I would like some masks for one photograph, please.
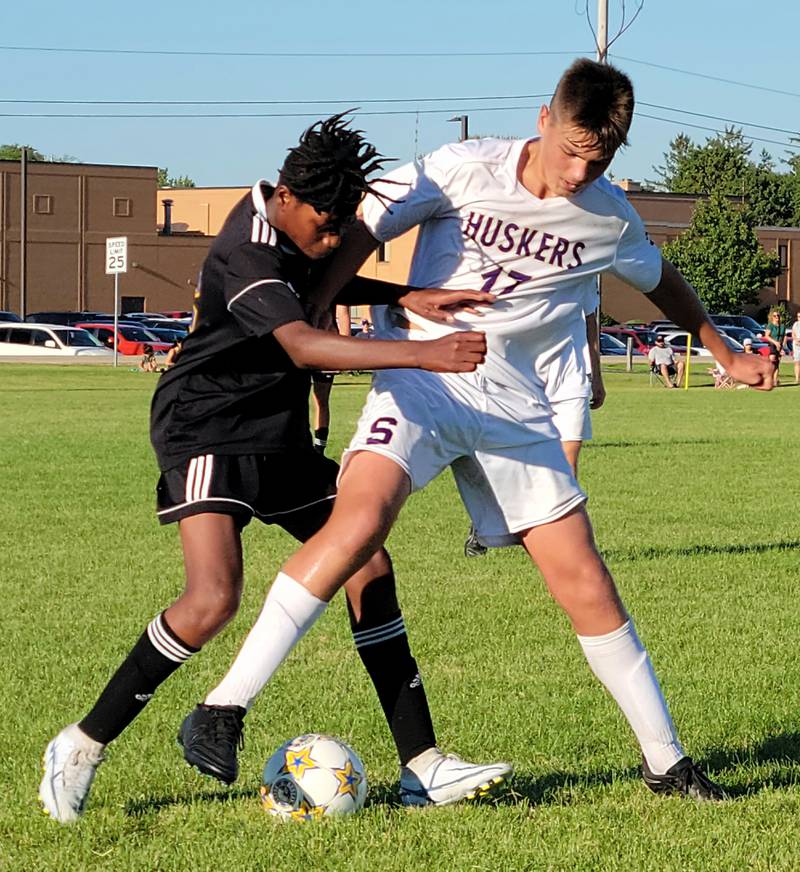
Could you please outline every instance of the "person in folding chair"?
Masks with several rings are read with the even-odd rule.
[[[666,342],[664,336],[659,334],[655,339],[655,343],[648,353],[648,357],[651,367],[651,372],[660,376],[666,388],[676,388],[681,382],[684,370],[684,362],[676,357],[672,349]]]
[[[714,378],[714,389],[730,389],[736,387],[736,382],[719,362],[715,361],[714,367],[708,369],[708,373]]]

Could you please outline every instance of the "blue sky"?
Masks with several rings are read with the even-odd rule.
[[[466,112],[472,134],[515,136],[532,135],[541,94],[550,94],[562,70],[579,54],[593,56],[593,40],[582,0],[549,1],[405,0],[401,3],[244,0],[231,4],[140,1],[135,7],[96,2],[61,3],[45,0],[33,8],[5,4],[0,52],[4,69],[0,100],[221,101],[205,106],[50,105],[14,102],[0,103],[0,142],[27,142],[49,155],[72,155],[85,162],[168,166],[172,175],[187,174],[200,185],[246,185],[261,177],[274,178],[286,150],[309,122],[352,105],[366,112],[409,113],[359,115],[358,123],[383,153],[404,160],[458,137],[459,125],[446,119]],[[725,122],[702,117],[708,115],[790,131],[800,129],[800,5],[794,0],[763,0],[759,4],[714,0],[646,0],[639,17],[611,48],[610,58],[634,80],[638,106],[628,146],[611,165],[615,177],[652,178],[672,137],[683,130],[702,143],[711,131],[688,126],[721,129]],[[298,117],[246,118],[12,118],[9,114],[40,113],[296,113]],[[15,50],[11,47],[252,53],[248,56],[75,53]],[[623,0],[609,0],[609,37],[619,29]],[[745,134],[786,143],[788,133],[746,126]],[[754,142],[754,155],[766,148],[779,160],[786,153],[782,145]],[[231,101],[288,101],[271,105],[230,105]],[[597,0],[589,0],[590,17],[595,22]],[[626,0],[628,19],[639,0]],[[309,53],[307,57],[280,57],[276,54]],[[667,124],[644,115],[673,119]]]

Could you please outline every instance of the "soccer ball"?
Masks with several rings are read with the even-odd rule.
[[[350,814],[363,808],[368,788],[363,763],[353,750],[341,740],[327,735],[307,734],[284,743],[268,760],[263,771],[261,793],[263,808],[271,815],[290,820],[308,820],[328,816]]]

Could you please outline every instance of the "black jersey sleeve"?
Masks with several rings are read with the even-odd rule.
[[[224,291],[227,308],[247,332],[254,336],[267,335],[282,325],[299,320],[306,320],[304,309],[296,293],[282,274],[280,262],[273,248],[261,244],[247,243],[235,249],[230,255],[225,273]]]

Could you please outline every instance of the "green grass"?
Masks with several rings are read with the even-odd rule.
[[[222,674],[261,605],[265,588],[294,545],[281,531],[252,524],[245,536],[247,586],[241,613],[225,632],[165,685],[137,722],[113,745],[97,779],[87,815],[77,827],[61,828],[38,813],[36,799],[41,752],[54,732],[82,715],[149,619],[182,589],[182,565],[175,527],[159,528],[154,515],[155,466],[147,436],[147,410],[154,379],[144,374],[98,367],[0,366],[0,510],[2,621],[0,870],[269,870],[799,869],[800,688],[795,451],[800,390],[788,385],[770,394],[704,388],[667,392],[639,373],[609,372],[607,405],[594,416],[595,438],[582,453],[581,473],[600,545],[654,660],[684,743],[734,795],[733,802],[713,807],[651,796],[638,777],[638,754],[626,724],[587,669],[573,635],[519,548],[469,561],[460,556],[467,522],[448,474],[411,499],[390,539],[412,643],[426,682],[442,746],[471,758],[510,758],[518,768],[512,791],[493,804],[409,812],[398,805],[394,747],[349,639],[345,610],[339,600],[286,663],[250,714],[240,782],[229,792],[187,769],[173,740],[181,718]],[[261,810],[256,796],[261,764],[280,741],[309,730],[337,733],[351,742],[365,760],[371,785],[367,809],[352,818],[310,825],[275,825]],[[367,377],[350,377],[333,389],[333,451],[350,436],[366,390]]]

